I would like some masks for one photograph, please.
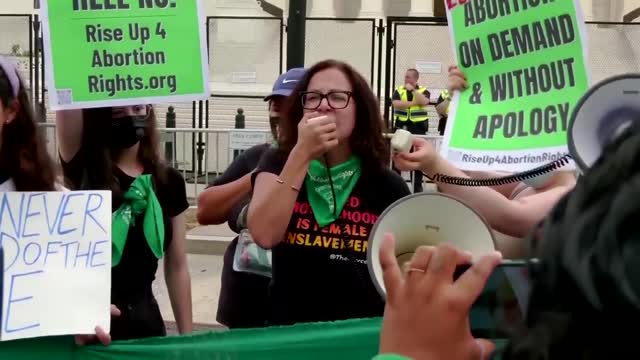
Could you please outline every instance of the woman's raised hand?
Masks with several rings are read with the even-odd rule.
[[[315,112],[305,114],[298,125],[298,138],[296,147],[299,151],[307,156],[309,160],[314,159],[320,156],[338,145],[337,131],[335,116],[331,114],[323,114]]]
[[[448,85],[448,89],[451,95],[456,91],[464,91],[468,87],[468,83],[466,77],[462,72],[457,65],[451,65],[449,68]]]

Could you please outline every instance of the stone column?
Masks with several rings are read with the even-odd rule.
[[[360,14],[361,17],[370,18],[381,18],[385,17],[384,10],[384,0],[362,0]]]
[[[411,0],[411,9],[408,16],[421,17],[429,17],[433,16],[433,0]],[[443,1],[441,0],[434,0],[437,1]]]

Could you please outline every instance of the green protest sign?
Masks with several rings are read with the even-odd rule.
[[[200,0],[45,0],[42,6],[43,29],[48,90],[52,109],[56,110],[108,106],[117,106],[174,101],[190,101],[207,98],[209,94],[205,21]]]
[[[451,104],[449,119],[442,148],[442,154],[460,168],[467,170],[485,170],[524,171],[549,163],[567,154],[567,127],[573,108],[588,88],[589,82],[586,64],[586,33],[579,0],[446,0],[447,14],[457,63],[468,79],[469,88],[461,93],[456,93]]]

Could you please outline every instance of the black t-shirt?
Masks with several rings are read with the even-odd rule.
[[[269,278],[259,275],[233,271],[233,262],[238,240],[237,236],[225,250],[218,303],[218,309],[216,319],[221,323],[231,328],[248,328],[263,327],[266,321],[269,299],[268,294]],[[218,186],[233,182],[252,172],[257,167],[262,155],[270,148],[270,144],[261,144],[252,147],[241,153],[229,166],[222,175],[214,180],[210,186]],[[233,205],[227,217],[228,225],[234,232],[239,233],[242,229],[237,226],[238,218],[243,208],[249,203],[251,195],[249,194]]]
[[[151,290],[151,285],[154,280],[158,265],[158,261],[149,246],[143,232],[143,215],[139,215],[130,229],[120,262],[117,266],[112,268],[112,288],[111,295],[113,303],[126,302],[146,293]],[[165,227],[165,236],[164,247],[166,252],[171,242],[173,231],[171,219],[183,213],[189,206],[186,194],[186,186],[182,175],[176,170],[168,167],[167,183],[158,185],[155,191],[163,211],[163,216]],[[69,163],[62,161],[62,167],[65,177],[72,186],[78,187],[81,181],[83,169],[87,166],[80,155],[76,155]],[[114,166],[114,174],[122,189],[128,189],[135,179],[121,171],[118,167]],[[121,206],[123,199],[112,197],[112,211],[116,210]]]
[[[209,186],[218,186],[230,183],[239,179],[253,171],[257,167],[261,157],[271,146],[270,144],[267,143],[254,146],[241,153],[229,166],[222,175],[216,178]],[[237,229],[237,219],[243,207],[249,203],[250,199],[250,194],[233,206],[227,218],[229,227],[238,234],[243,229]]]
[[[227,184],[239,179],[248,174],[257,167],[261,157],[267,149],[269,149],[271,145],[267,143],[264,144],[256,145],[239,154],[237,158],[232,162],[222,175],[216,178],[209,186],[217,186]]]
[[[376,171],[364,171],[354,189],[342,212],[340,224],[334,223],[320,230],[311,211],[305,186],[302,186],[282,242],[272,249],[273,269],[271,287],[271,304],[270,325],[286,325],[305,322],[335,321],[356,318],[383,316],[384,304],[369,277],[366,259],[369,234],[378,218],[387,207],[397,200],[410,194],[408,187],[400,176],[388,169],[384,168]],[[279,175],[286,161],[286,155],[272,148],[263,157],[252,179],[254,183],[258,173],[267,172]],[[340,236],[339,230],[347,234]]]

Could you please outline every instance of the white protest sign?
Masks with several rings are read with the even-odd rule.
[[[246,150],[254,146],[267,143],[267,142],[271,141],[272,137],[268,131],[243,130],[242,129],[238,130],[234,130],[230,132],[230,143],[229,147],[233,150]]]
[[[36,337],[94,333],[96,325],[108,332],[110,327],[111,238],[111,193],[106,191],[94,192],[64,192],[32,193],[8,192],[0,193],[0,242],[4,250],[4,267],[2,309],[1,341]]]

